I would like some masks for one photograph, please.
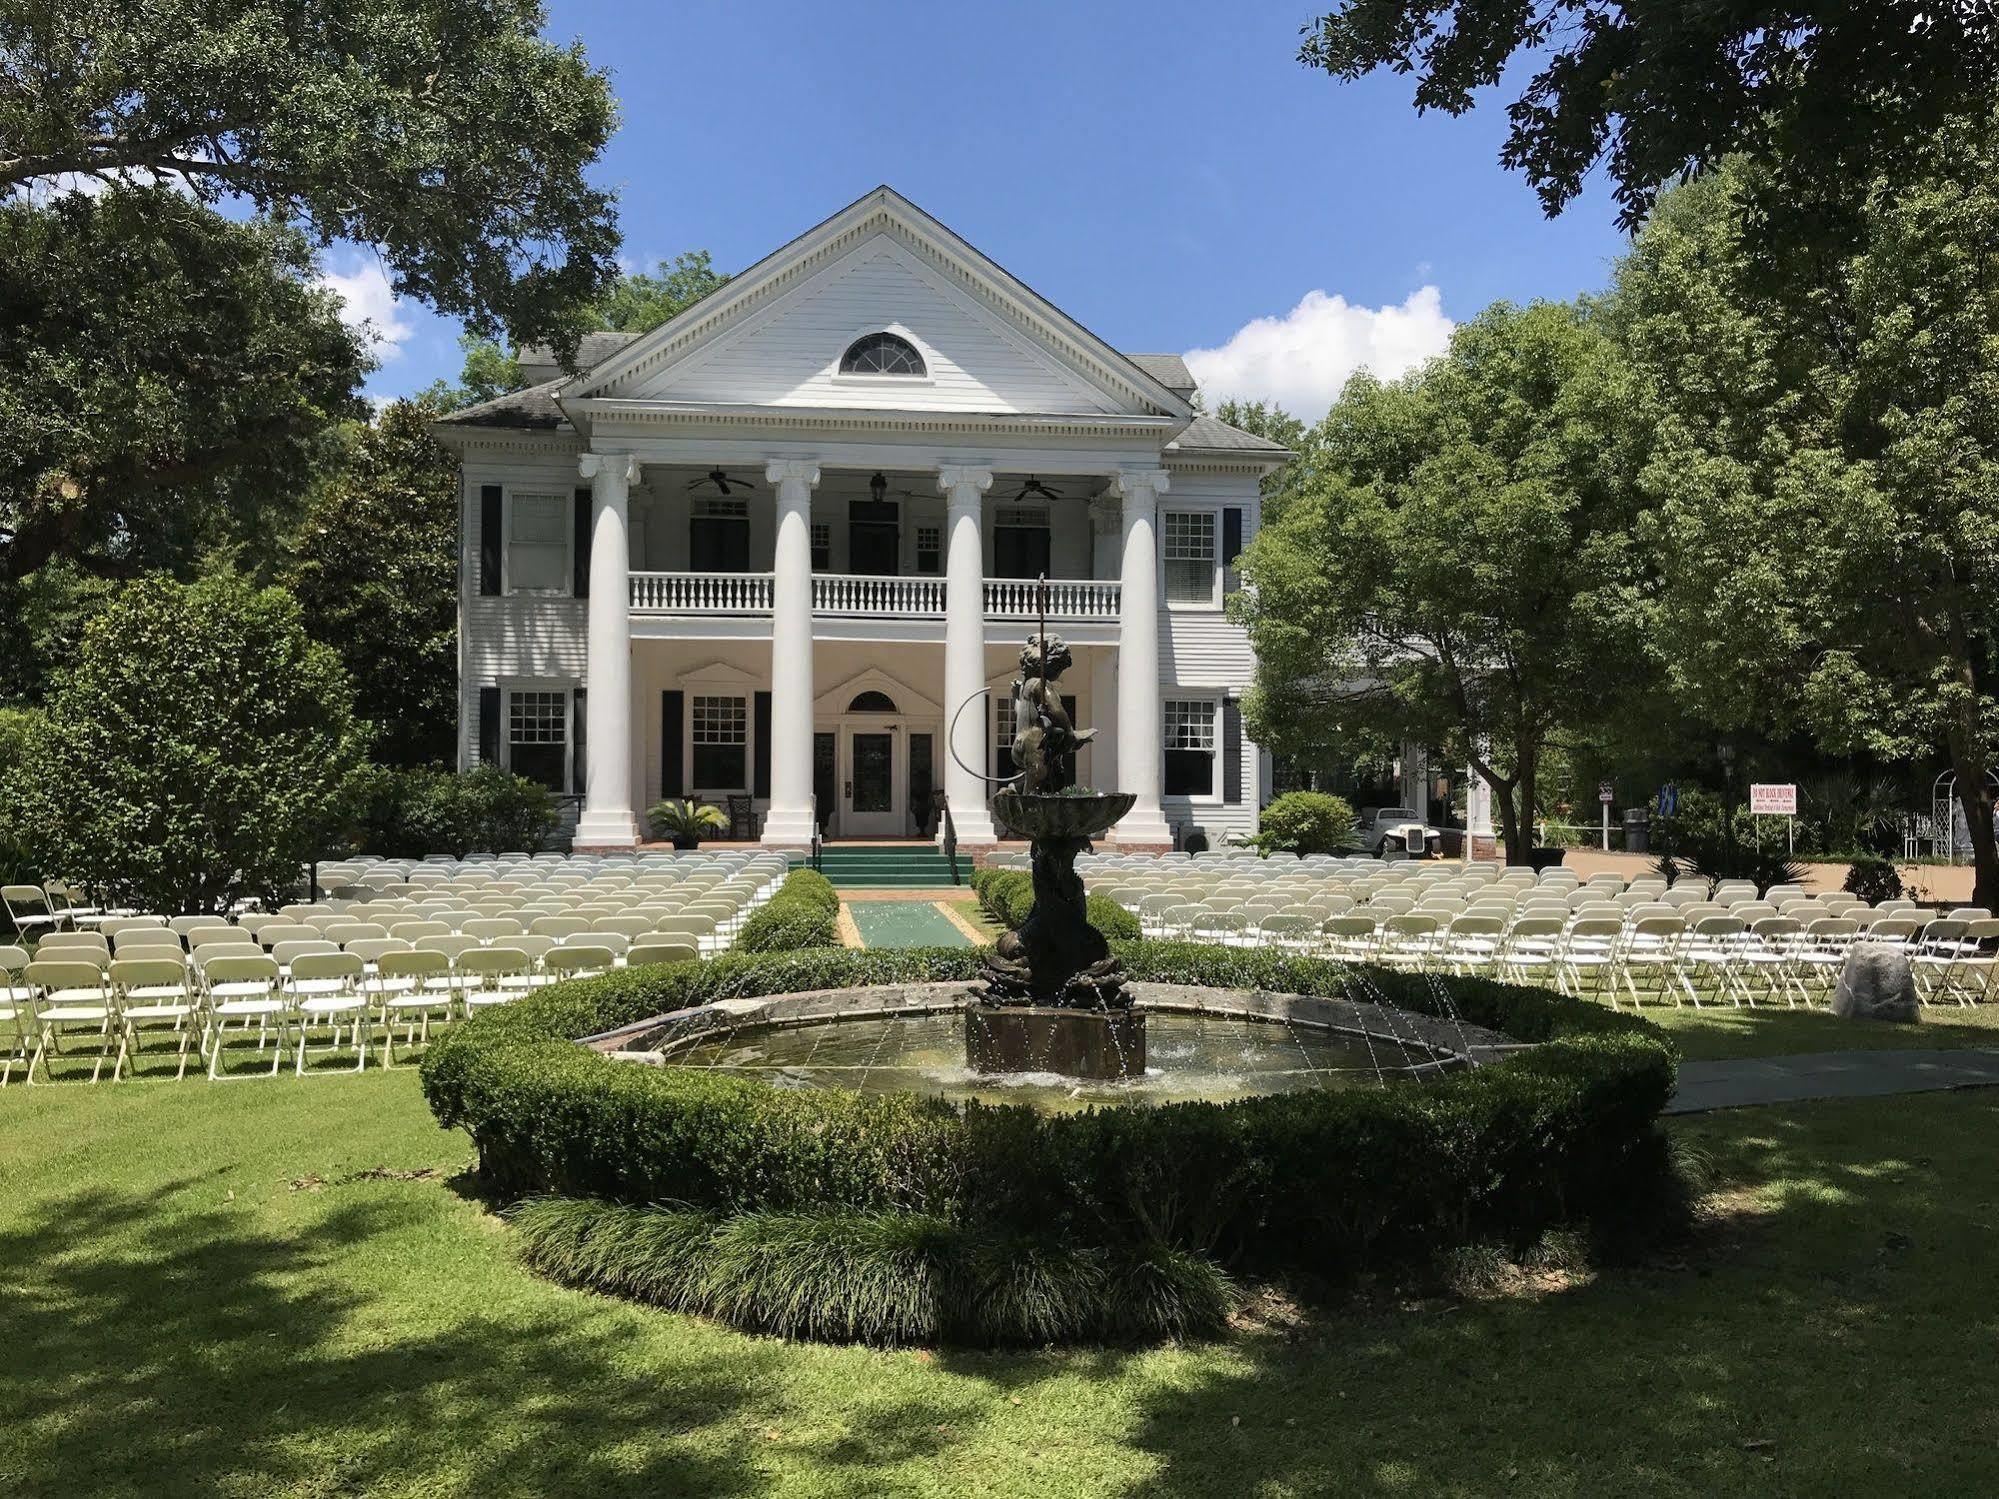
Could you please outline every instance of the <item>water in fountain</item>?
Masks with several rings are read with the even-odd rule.
[[[1407,1017],[1385,1005],[1367,1029],[1351,1032],[1284,1019],[1266,1019],[1217,1009],[1147,1007],[1147,1064],[1142,1076],[1092,1080],[1036,1069],[997,1073],[966,1065],[967,1005],[946,1003],[897,1013],[874,1011],[789,1024],[751,1023],[711,1029],[687,1039],[666,1034],[650,1039],[674,1066],[718,1069],[788,1088],[838,1088],[864,1092],[911,1091],[957,1100],[1021,1103],[1049,1111],[1098,1105],[1220,1101],[1295,1090],[1387,1086],[1433,1078],[1458,1063],[1419,1041]]]

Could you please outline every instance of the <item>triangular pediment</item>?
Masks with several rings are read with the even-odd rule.
[[[1186,418],[1188,407],[1179,397],[894,192],[883,187],[825,222],[669,322],[641,337],[566,387],[563,398],[674,405],[1104,417]],[[875,332],[891,332],[916,347],[925,365],[920,377],[842,374],[840,358],[855,340]]]

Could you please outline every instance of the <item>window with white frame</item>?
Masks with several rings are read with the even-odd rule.
[[[570,547],[573,531],[571,496],[560,494],[513,492],[510,497],[508,531],[507,580],[510,592],[546,594],[569,592],[570,581]]]
[[[747,718],[745,698],[729,696],[697,696],[692,699],[691,711],[693,784],[699,788],[715,790],[741,789],[747,787]]]
[[[1211,796],[1215,794],[1216,722],[1217,703],[1211,699],[1164,700],[1164,794],[1178,796]]]
[[[514,773],[560,793],[569,790],[569,720],[570,694],[566,691],[516,690],[509,692],[507,706],[507,766]]]
[[[994,729],[992,742],[993,775],[998,779],[1005,779],[1014,775],[1019,768],[1015,762],[1012,749],[1016,731],[1015,704],[1009,692],[996,690],[994,694]]]
[[[831,542],[831,528],[828,522],[812,522],[810,529],[811,567],[814,572],[827,572],[831,570],[830,550]]]
[[[1162,514],[1161,550],[1164,563],[1165,592],[1168,603],[1213,603],[1215,596],[1216,531],[1217,517],[1214,511],[1167,511]]]
[[[942,551],[941,538],[941,528],[936,526],[918,526],[915,531],[916,571],[920,574],[936,574],[940,572]]]

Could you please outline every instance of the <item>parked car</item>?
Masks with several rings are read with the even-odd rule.
[[[1358,819],[1363,851],[1380,858],[1436,858],[1442,855],[1442,832],[1428,825],[1420,813],[1408,807],[1363,808]]]

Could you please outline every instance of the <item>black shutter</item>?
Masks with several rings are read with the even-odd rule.
[[[1223,799],[1225,804],[1239,804],[1243,801],[1244,779],[1242,726],[1241,708],[1237,699],[1228,697],[1223,703]]]
[[[1053,789],[1062,790],[1075,786],[1077,782],[1077,767],[1076,754],[1073,750],[1060,757],[1055,767],[1055,783]],[[1078,704],[1075,696],[1063,693],[1060,700],[1064,711],[1073,726],[1076,721]]]
[[[592,523],[592,489],[579,486],[574,492],[573,512],[574,534],[573,557],[573,597],[588,598],[591,551]]]
[[[1225,507],[1222,513],[1223,537],[1222,555],[1224,570],[1224,593],[1230,593],[1238,590],[1237,562],[1243,549],[1243,535],[1245,512],[1241,507]]]
[[[772,694],[766,691],[759,691],[754,694],[753,705],[754,733],[752,796],[766,798],[770,795],[771,773]]]
[[[478,718],[477,729],[479,750],[478,756],[481,763],[497,763],[499,758],[501,692],[498,686],[481,686],[478,692]]]
[[[503,518],[502,487],[498,485],[483,485],[480,490],[480,557],[479,592],[483,595],[498,595],[501,591],[502,570]]]
[[[579,796],[584,794],[586,787],[587,749],[587,690],[582,688],[573,689],[571,710],[573,750],[572,759],[572,792]]]
[[[680,798],[684,793],[684,694],[677,690],[666,690],[661,692],[661,794],[663,798]]]

